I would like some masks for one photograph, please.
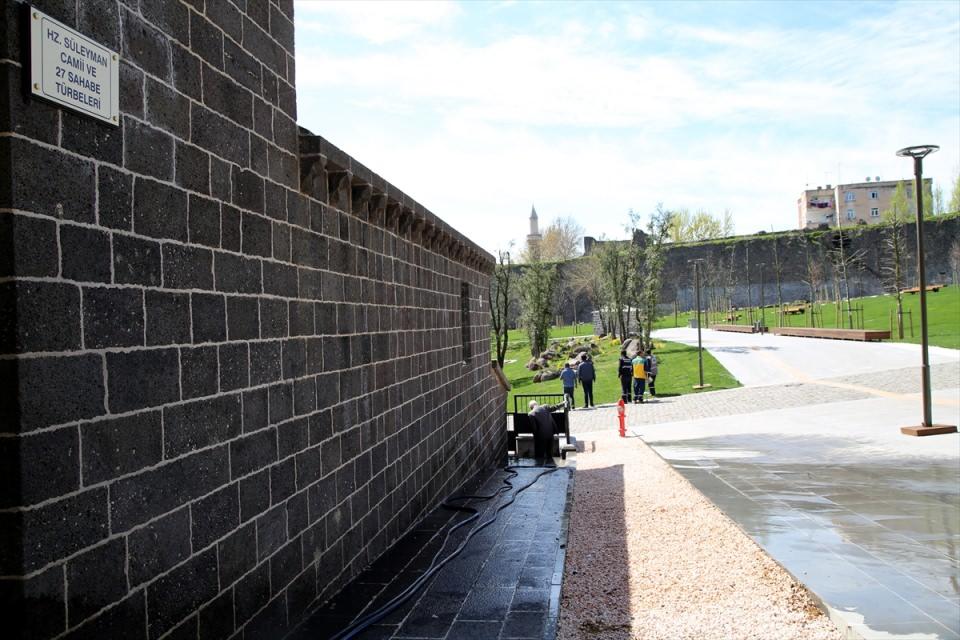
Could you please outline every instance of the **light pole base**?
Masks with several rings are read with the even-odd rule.
[[[924,436],[955,433],[958,431],[957,426],[945,425],[926,425],[903,427],[900,429],[903,434],[911,436]]]
[[[709,388],[713,385],[706,383],[702,385],[693,385],[692,388],[696,390],[707,389],[705,388]]]

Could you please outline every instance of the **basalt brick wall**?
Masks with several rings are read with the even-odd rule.
[[[830,255],[840,237],[839,230],[799,231],[783,234],[761,234],[694,243],[682,243],[668,248],[665,255],[663,286],[660,293],[661,313],[672,314],[675,299],[681,311],[695,308],[695,296],[691,260],[702,258],[704,267],[701,277],[702,296],[728,297],[735,306],[757,305],[761,299],[761,264],[763,264],[763,299],[766,304],[776,304],[777,298],[775,265],[777,256],[781,265],[781,289],[784,302],[811,298],[807,260],[821,266],[821,297],[832,299],[833,270]],[[889,258],[886,242],[888,227],[878,224],[845,226],[843,233],[849,240],[848,255],[860,255],[860,260],[847,272],[851,296],[872,295],[889,292],[884,264]],[[925,249],[925,274],[928,283],[951,283],[953,279],[950,258],[952,247],[960,235],[960,216],[948,215],[925,220],[923,224]],[[906,223],[903,232],[907,254],[903,263],[907,287],[916,284],[916,223]],[[588,237],[585,242],[586,253],[594,252],[602,242]],[[592,315],[592,304],[578,302],[579,308]],[[570,302],[566,302],[564,318],[572,318]],[[599,319],[593,319],[595,326],[599,329]],[[702,297],[702,303],[706,309],[706,297]],[[571,262],[562,266],[569,270]]]
[[[4,638],[277,638],[293,627],[311,606],[330,596],[478,468],[495,461],[503,447],[503,394],[490,374],[488,314],[484,302],[493,259],[429,212],[331,144],[296,128],[292,2],[204,0],[42,1],[34,6],[121,53],[121,123],[113,128],[26,97],[23,85],[26,57],[20,2],[4,0],[0,36],[0,622]]]

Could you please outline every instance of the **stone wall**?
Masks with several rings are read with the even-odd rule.
[[[694,305],[693,275],[690,260],[704,259],[702,277],[703,295],[720,294],[725,282],[733,284],[727,288],[735,306],[758,305],[762,294],[766,304],[776,304],[777,297],[774,247],[775,243],[781,266],[781,289],[784,302],[811,298],[807,266],[808,259],[821,266],[825,288],[831,288],[833,270],[829,255],[839,240],[839,231],[829,230],[756,235],[672,247],[666,254],[664,286],[661,292],[661,302],[672,310],[674,300],[679,301],[680,310],[692,309]],[[884,282],[883,264],[887,257],[884,242],[886,227],[882,225],[860,225],[843,230],[849,239],[845,251],[862,256],[857,266],[848,271],[850,296],[873,295],[887,292]],[[960,215],[924,221],[924,232],[927,281],[950,283],[952,278],[949,256],[951,244],[960,236]],[[907,255],[904,262],[907,286],[914,286],[916,278],[916,226],[914,222],[903,227]],[[819,292],[825,298],[832,297],[832,290]]]
[[[780,264],[780,285],[783,302],[811,299],[807,261],[820,265],[822,286],[812,296],[832,300],[833,269],[830,255],[841,238],[838,230],[820,231],[803,231],[735,237],[703,242],[669,245],[665,253],[663,285],[660,296],[662,313],[672,313],[675,300],[682,312],[695,307],[692,260],[703,260],[701,283],[704,309],[710,296],[728,297],[734,306],[759,305],[761,297],[766,304],[777,304],[775,245]],[[851,296],[875,295],[888,291],[883,270],[884,261],[888,259],[885,244],[887,227],[883,225],[857,225],[843,230],[848,243],[844,248],[848,255],[858,254],[861,260],[847,273]],[[927,283],[954,283],[949,257],[952,246],[960,235],[960,216],[954,214],[926,220],[924,224]],[[905,255],[904,266],[906,287],[916,283],[916,224],[904,224]],[[603,241],[585,237],[585,253],[594,252]],[[578,315],[582,318],[582,312],[593,314],[592,306],[578,301]],[[564,308],[564,319],[572,318],[568,301]],[[573,263],[566,263],[561,273],[569,273]],[[633,241],[645,242],[645,236],[639,235]]]
[[[35,6],[121,54],[121,126],[111,127],[27,97],[22,3],[4,0],[0,44],[0,481],[0,612],[5,638],[277,638],[294,626],[311,606],[332,594],[480,467],[494,462],[503,448],[503,393],[490,373],[488,312],[484,305],[493,258],[333,145],[296,127],[292,2],[139,0],[88,2],[45,0]]]

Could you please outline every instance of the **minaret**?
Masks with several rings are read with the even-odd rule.
[[[532,247],[538,244],[542,238],[538,228],[538,217],[534,206],[532,206],[529,220],[530,226],[530,231],[527,237],[527,245]]]

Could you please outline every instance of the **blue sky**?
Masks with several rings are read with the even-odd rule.
[[[948,194],[960,164],[960,1],[931,2],[582,2],[297,2],[295,10],[299,123],[339,146],[491,252],[523,242],[531,204],[535,204],[543,227],[556,217],[572,216],[593,236],[623,237],[628,209],[648,213],[657,206],[732,212],[738,234],[797,226],[796,200],[806,185],[910,177],[911,163],[894,155],[899,147],[938,143],[942,150],[925,161],[925,173]]]

